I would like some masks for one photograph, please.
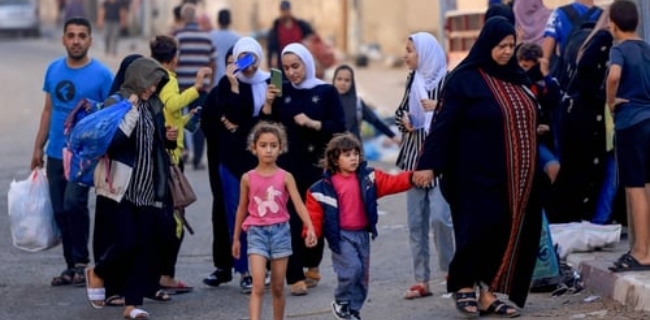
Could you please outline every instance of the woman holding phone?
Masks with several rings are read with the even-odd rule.
[[[235,221],[235,215],[239,201],[239,182],[242,174],[254,168],[258,161],[247,149],[247,137],[253,127],[258,121],[260,111],[264,104],[269,78],[269,73],[259,69],[263,57],[261,45],[254,39],[250,37],[243,37],[237,41],[233,49],[233,58],[235,62],[227,64],[226,73],[217,86],[211,91],[206,100],[205,107],[211,117],[203,117],[204,121],[209,121],[204,125],[218,128],[216,135],[218,140],[219,172],[223,193],[227,223],[231,240]],[[240,239],[242,253],[239,258],[233,261],[235,271],[240,274],[240,285],[243,293],[250,293],[252,286],[252,279],[249,273],[246,245],[246,234],[242,233]],[[215,286],[232,280],[231,270],[217,270],[203,282]],[[247,67],[242,61],[254,62]]]
[[[308,188],[322,177],[323,170],[318,164],[323,155],[326,145],[335,133],[343,133],[346,129],[343,109],[337,90],[332,86],[315,77],[315,66],[313,57],[306,47],[295,42],[286,46],[281,55],[282,66],[288,81],[283,83],[281,89],[272,84],[267,91],[266,98],[261,117],[280,122],[286,128],[288,140],[289,151],[279,157],[278,164],[296,178],[299,193],[304,197]],[[302,223],[293,206],[289,206],[293,253],[289,260],[287,272],[287,280],[292,295],[307,295],[307,287],[315,286],[320,279],[318,267],[322,258],[323,250],[322,240],[314,249],[307,249],[301,241]],[[309,268],[306,274],[303,267]]]

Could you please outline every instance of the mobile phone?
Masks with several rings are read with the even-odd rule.
[[[235,62],[236,68],[235,73],[238,72],[242,71],[249,67],[255,63],[255,58],[253,54],[251,53],[246,53],[245,55],[240,58]]]
[[[279,69],[273,68],[271,68],[271,84],[273,84],[279,91],[277,94],[278,98],[282,96],[282,73]]]
[[[194,133],[199,130],[200,125],[200,121],[202,108],[203,107],[199,106],[195,108],[196,112],[192,116],[187,123],[186,123],[184,128],[192,133]]]

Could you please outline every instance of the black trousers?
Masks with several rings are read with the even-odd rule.
[[[291,202],[288,206],[290,217],[290,223],[293,253],[289,258],[286,276],[286,280],[289,285],[293,284],[299,281],[305,280],[303,267],[311,268],[318,267],[322,260],[324,248],[324,239],[319,239],[317,247],[311,248],[306,248],[302,235],[303,223]],[[304,181],[296,177],[297,188],[304,202],[308,189],[315,180],[313,179],[305,179]]]
[[[98,196],[96,214],[101,217],[95,226],[95,232],[100,231],[99,243],[95,244],[95,248],[104,248],[103,252],[96,252],[97,259],[94,271],[111,289],[113,294],[121,292],[124,296],[126,305],[142,305],[144,296],[152,294],[157,287],[160,274],[160,270],[155,267],[155,262],[159,260],[154,244],[156,231],[159,225],[161,209],[152,207],[139,207],[125,200],[118,204],[109,199]]]

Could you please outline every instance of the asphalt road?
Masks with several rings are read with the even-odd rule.
[[[0,39],[0,76],[0,98],[3,114],[0,118],[0,193],[6,194],[12,179],[25,179],[29,174],[29,165],[34,138],[43,104],[42,82],[45,68],[52,59],[65,53],[57,36],[35,40]],[[7,214],[7,199],[3,196],[0,200],[0,320],[28,319],[119,319],[122,314],[122,308],[91,309],[86,301],[84,288],[62,287],[50,287],[50,278],[60,273],[64,265],[60,247],[44,252],[36,253],[22,252],[12,246]],[[409,301],[401,299],[405,289],[412,284],[411,261],[406,227],[405,196],[397,195],[381,199],[380,236],[372,244],[370,296],[362,312],[364,319],[410,319],[414,320],[459,318],[450,299],[444,296],[443,274],[436,272],[432,283],[433,297]],[[156,319],[248,319],[248,297],[239,293],[237,281],[218,288],[205,287],[200,280],[212,271],[210,210],[211,200],[207,171],[191,171],[187,173],[199,196],[198,202],[189,208],[187,216],[197,232],[194,236],[187,235],[179,258],[177,277],[196,288],[193,293],[176,296],[168,303],[146,301],[144,307]],[[532,295],[521,319],[569,319],[573,316],[595,318],[605,312],[605,319],[641,319],[644,315],[629,311],[617,304],[601,300],[591,303],[582,302],[590,294],[586,292],[576,296],[555,298],[542,294]],[[333,319],[328,306],[336,283],[327,249],[322,266],[323,281],[305,297],[293,297],[287,294],[286,319]],[[102,37],[96,36],[96,44],[90,54],[108,63],[115,71],[119,58],[103,58],[100,41]],[[270,319],[270,297],[266,296],[263,319]],[[136,44],[135,50],[142,50],[147,42],[132,39],[129,43]],[[122,53],[132,52],[134,48],[124,44]],[[366,88],[366,94],[384,88]],[[437,266],[437,260],[433,255],[431,266]],[[390,170],[389,164],[377,164]]]

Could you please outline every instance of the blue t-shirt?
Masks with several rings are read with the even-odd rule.
[[[615,126],[616,130],[624,129],[632,126],[642,121],[650,118],[650,45],[642,40],[626,40],[613,47],[610,52],[610,65],[619,65],[622,69],[620,82],[616,96],[630,101],[615,108]]]
[[[566,13],[560,8],[555,9],[549,17],[544,32],[544,37],[552,37],[559,46],[560,52],[564,49],[568,38],[573,28],[571,21]],[[581,3],[573,2],[571,5],[577,13],[580,18],[591,8]],[[587,19],[590,21],[597,21],[602,10],[597,10]]]
[[[80,68],[69,68],[66,62],[66,57],[62,57],[52,62],[48,67],[44,77],[43,91],[50,94],[52,105],[52,111],[48,139],[48,143],[45,152],[48,157],[58,159],[62,159],[62,151],[65,143],[64,128],[64,123],[68,115],[82,98],[86,98],[98,101],[103,101],[108,97],[110,88],[113,80],[113,74],[107,67],[97,60],[93,59],[86,65]]]

